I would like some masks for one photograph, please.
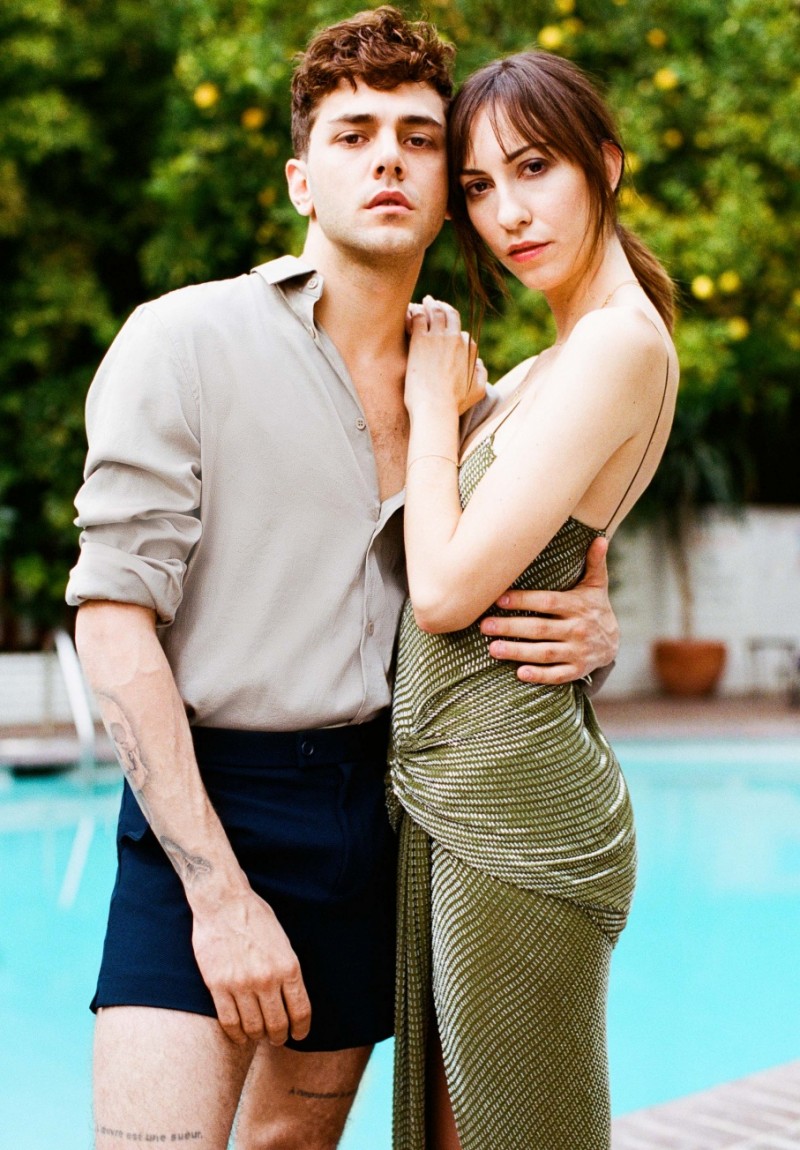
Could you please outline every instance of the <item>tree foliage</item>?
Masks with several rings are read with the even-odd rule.
[[[3,306],[0,310],[0,564],[6,644],[15,641],[14,624],[28,620],[17,642],[60,618],[63,584],[75,551],[72,502],[83,458],[82,408],[85,392],[102,351],[138,301],[189,282],[234,274],[302,244],[303,228],[284,192],[283,164],[290,153],[288,89],[294,56],[314,30],[365,5],[324,0],[291,7],[280,0],[101,0],[5,0],[0,15],[0,255],[3,269]],[[796,277],[800,207],[800,7],[796,0],[530,0],[523,10],[512,0],[430,0],[427,14],[458,47],[458,76],[501,54],[536,46],[564,53],[598,77],[619,117],[630,175],[622,194],[624,220],[661,255],[680,287],[682,302],[677,338],[683,365],[682,406],[693,429],[733,463],[743,492],[754,500],[800,502],[795,443],[800,414],[800,292]],[[537,349],[549,336],[547,309],[511,286],[510,298],[484,324],[481,348],[494,376]],[[427,260],[421,289],[464,300],[464,284],[447,228]]]

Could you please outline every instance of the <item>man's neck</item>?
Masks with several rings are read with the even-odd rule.
[[[395,364],[406,356],[405,318],[408,304],[419,274],[422,259],[409,263],[387,261],[380,264],[371,264],[327,248],[319,251],[314,243],[308,242],[302,256],[321,273],[325,282],[323,294],[316,308],[316,318],[334,343],[353,374],[358,374],[358,366],[370,360],[376,366],[385,358],[388,364]]]

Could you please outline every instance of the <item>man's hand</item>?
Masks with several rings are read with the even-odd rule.
[[[489,643],[489,652],[494,658],[522,663],[516,675],[523,681],[544,684],[563,684],[579,679],[613,662],[619,646],[619,628],[609,600],[606,559],[608,541],[600,537],[592,543],[587,555],[585,576],[570,592],[509,590],[496,603],[505,609],[537,612],[533,617],[487,617],[480,623],[484,635],[513,636],[512,641],[505,638]]]
[[[271,1044],[278,1046],[285,1043],[290,1034],[296,1041],[305,1038],[310,1030],[311,1008],[297,958],[271,907],[247,887],[243,893],[222,902],[212,912],[195,910],[192,942],[201,974],[212,995],[221,1027],[231,1040],[239,1044],[266,1037]]]

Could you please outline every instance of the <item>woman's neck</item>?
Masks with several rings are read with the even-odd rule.
[[[573,279],[546,293],[546,299],[553,315],[557,334],[554,346],[559,346],[566,342],[575,326],[586,314],[606,306],[614,297],[619,289],[627,285],[633,286],[638,282],[618,239],[615,235],[605,245],[601,255]]]

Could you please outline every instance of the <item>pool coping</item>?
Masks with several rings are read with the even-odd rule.
[[[623,1115],[613,1121],[612,1150],[797,1150],[800,1145],[800,1060],[756,1073],[683,1098]]]

